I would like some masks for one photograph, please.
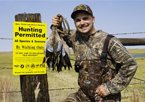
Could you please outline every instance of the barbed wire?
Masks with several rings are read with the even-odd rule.
[[[53,91],[60,90],[73,89],[78,89],[80,87],[75,87],[71,88],[64,88],[52,89],[48,89],[48,91]],[[0,92],[1,93],[17,93],[22,91],[2,91],[4,92]]]
[[[0,68],[1,69],[13,69],[13,68],[1,67]]]
[[[80,87],[76,87],[74,88],[66,88],[54,89],[49,89],[48,91],[63,90],[68,89],[78,89]],[[4,92],[0,92],[1,93],[20,93],[22,91],[2,91]],[[134,97],[132,96],[123,96],[125,97],[121,97],[121,99],[126,99]],[[137,95],[140,96],[142,95]]]
[[[121,97],[121,99],[126,99],[134,97],[132,96],[124,96],[126,97]]]
[[[132,85],[141,84],[145,84],[145,83],[131,83],[128,85]]]
[[[70,90],[75,89],[79,89],[79,87],[74,87],[70,88],[64,88],[52,89],[48,89],[48,91],[56,91],[61,90],[72,89]],[[17,93],[22,91],[2,91],[4,92],[0,92],[1,93]],[[145,84],[145,83],[131,83],[131,85],[138,84]],[[130,85],[130,84],[129,83],[129,85]]]
[[[6,92],[0,92],[1,93],[20,93],[22,91],[8,91]],[[125,96],[123,97],[120,98],[123,99],[133,98],[133,96]],[[53,90],[48,90],[51,91]],[[140,96],[139,94],[138,96]]]
[[[7,91],[5,92],[0,92],[0,93],[4,94],[2,93],[20,93],[22,91]],[[121,97],[121,99],[126,99],[134,97],[132,96],[124,96],[126,97]],[[49,91],[53,91],[55,89],[49,89]],[[70,89],[74,89],[76,88],[72,88]],[[71,88],[66,88],[69,89]],[[79,88],[79,87],[78,86],[78,88]]]
[[[20,93],[21,91],[6,91],[6,92],[0,92],[0,93]],[[125,96],[125,97],[121,97],[121,99],[128,99],[128,98],[132,98],[132,96]],[[54,89],[49,89],[49,91],[53,91]],[[74,88],[71,88],[71,89],[74,89]],[[70,89],[70,88],[69,88]]]
[[[145,82],[145,80],[139,78],[133,77],[133,79],[134,79]],[[13,68],[1,67],[0,68],[1,69],[13,69]],[[143,84],[142,82],[141,84]],[[145,83],[144,82],[144,84],[145,84]]]
[[[111,34],[114,35],[121,35],[134,34],[145,34],[145,32],[134,32],[130,33],[121,33]],[[13,38],[0,38],[2,40],[13,40]]]
[[[132,78],[138,80],[145,82],[145,80],[134,77]]]
[[[80,87],[75,87],[73,88],[65,88],[53,89],[49,89],[49,91],[61,90],[72,89],[78,89]]]
[[[138,60],[145,60],[145,57],[139,58],[140,57],[135,57],[140,59],[135,59]],[[71,59],[70,60],[75,61],[77,60],[73,59],[69,58]]]
[[[13,38],[0,38],[2,40],[13,40]]]
[[[134,34],[144,34],[145,32],[134,32],[130,33],[121,33],[111,34],[114,35],[121,35]]]
[[[137,60],[145,60],[145,57],[143,57],[139,59],[134,59]]]
[[[2,91],[4,92],[0,92],[1,93],[18,93],[22,91]]]
[[[48,89],[48,91],[56,91],[61,90],[72,89],[70,90],[75,89],[79,89],[79,87],[74,87],[70,88],[64,88],[52,89]],[[2,91],[4,92],[0,92],[1,93],[20,93],[22,91]],[[121,99],[126,99],[134,97],[132,96],[123,96],[125,97],[121,97]],[[141,84],[145,84],[145,83],[131,83],[128,85]],[[140,80],[140,79],[139,78],[135,78],[134,76],[134,79]],[[141,80],[142,81],[145,81],[145,80]]]

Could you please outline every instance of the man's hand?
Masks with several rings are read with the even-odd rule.
[[[62,19],[61,15],[59,14],[55,16],[54,16],[52,20],[52,25],[57,27],[61,27]]]
[[[97,94],[102,97],[106,97],[107,95],[107,94],[103,85],[102,85],[98,87],[96,91]]]

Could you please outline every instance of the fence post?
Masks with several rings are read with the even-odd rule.
[[[47,74],[44,74],[40,75],[20,75],[20,86],[22,97],[22,102],[50,102],[48,89]],[[38,13],[33,14],[29,14],[23,13],[25,14],[19,14],[15,15],[15,21],[31,22],[41,22],[41,15]]]
[[[121,42],[123,45],[128,46],[134,46],[141,45],[145,45],[145,38],[118,38]]]

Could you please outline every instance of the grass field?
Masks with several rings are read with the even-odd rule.
[[[0,52],[0,102],[22,102],[21,99],[20,87],[20,83],[19,76],[14,76],[12,73],[12,52]],[[62,102],[69,94],[77,91],[78,87],[77,82],[78,74],[74,71],[74,67],[69,70],[63,70],[63,71],[59,73],[55,71],[52,71],[48,69],[47,74],[48,78],[48,82],[50,91],[49,90],[50,98],[50,102]],[[126,89],[122,91],[122,102],[145,102],[145,82],[135,79],[133,79],[130,84]],[[145,58],[136,58],[136,60],[138,64],[138,69],[134,77],[137,78],[145,80]],[[145,49],[129,49],[129,51],[133,54],[145,54]],[[74,59],[73,53],[71,51],[71,59]],[[1,93],[3,92],[13,92],[11,93]],[[72,62],[72,65],[74,65],[74,61],[70,61]],[[58,90],[57,89],[61,89],[61,88],[65,88],[66,89]],[[51,89],[55,89],[57,90],[51,90]],[[70,89],[70,88],[74,88],[75,89]]]

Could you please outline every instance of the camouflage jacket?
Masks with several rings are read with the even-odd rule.
[[[107,62],[107,66],[112,69],[114,69],[118,71],[114,78],[110,79],[110,81],[106,83],[103,83],[103,84],[108,95],[111,94],[115,94],[120,93],[123,89],[127,87],[128,83],[129,84],[137,69],[137,64],[135,60],[129,52],[116,37],[112,37],[110,41],[108,47]],[[73,50],[76,58],[76,60],[87,60],[100,59],[104,44],[104,42],[108,34],[100,30],[99,30],[94,34],[91,35],[87,38],[82,37],[80,33],[78,31],[74,30],[71,31],[71,32],[63,37],[64,39],[70,47],[72,47]],[[120,65],[120,69],[116,69],[118,64]]]

